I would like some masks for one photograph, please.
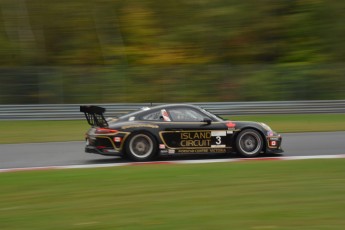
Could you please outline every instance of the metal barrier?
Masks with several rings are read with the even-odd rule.
[[[218,115],[240,115],[263,114],[301,114],[324,113],[345,113],[345,100],[324,100],[322,101],[283,101],[261,102],[217,102],[191,103],[202,107]],[[79,104],[41,104],[37,105],[0,105],[0,120],[71,120],[84,119],[84,115],[79,112]],[[127,103],[118,103],[114,104],[96,104],[106,108],[105,116],[107,117],[118,116],[138,109],[142,107],[163,104],[161,103]]]

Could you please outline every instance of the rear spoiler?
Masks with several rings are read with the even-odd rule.
[[[104,127],[108,127],[108,124],[106,120],[103,115],[103,114],[106,110],[107,109],[97,106],[80,106],[80,112],[82,112],[84,113],[89,125],[93,126]]]

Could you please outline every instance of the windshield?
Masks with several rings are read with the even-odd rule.
[[[219,121],[223,121],[225,120],[221,117],[212,113],[207,110],[203,108],[200,109],[209,116]]]

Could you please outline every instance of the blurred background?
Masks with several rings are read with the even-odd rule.
[[[95,103],[152,102],[186,102],[259,101],[345,99],[345,0],[260,0],[121,0],[0,0],[0,104]]]

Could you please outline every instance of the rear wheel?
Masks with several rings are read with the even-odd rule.
[[[131,135],[126,143],[126,153],[129,158],[135,161],[146,161],[151,160],[156,156],[157,152],[157,144],[154,138],[151,134],[145,133],[136,133],[132,135]]]
[[[242,156],[247,157],[255,157],[259,155],[262,150],[264,146],[263,138],[262,137],[258,131],[251,129],[246,129],[239,133],[236,140],[236,148],[239,154],[240,153]]]

